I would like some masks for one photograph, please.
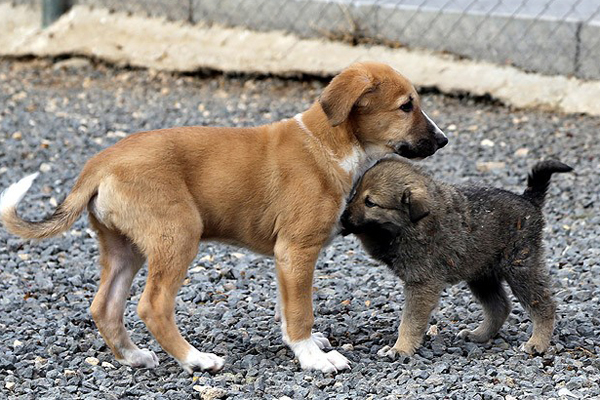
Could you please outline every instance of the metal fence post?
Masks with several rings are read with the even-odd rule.
[[[59,18],[62,14],[66,12],[69,6],[69,0],[42,0],[42,27],[45,28],[47,27]]]

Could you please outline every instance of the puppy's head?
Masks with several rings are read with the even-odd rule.
[[[388,65],[379,63],[356,63],[338,74],[324,90],[319,100],[331,126],[337,126],[347,122],[349,127],[368,153],[377,156],[393,153],[409,158],[421,158],[429,156],[447,144],[448,140],[444,134],[421,109],[420,99],[413,85],[403,76]]]
[[[409,230],[428,216],[431,210],[431,203],[426,186],[428,178],[413,166],[400,160],[383,160],[365,173],[345,211],[342,216],[342,234],[346,235],[352,233],[359,234],[384,231],[393,237],[401,235],[403,231]]]

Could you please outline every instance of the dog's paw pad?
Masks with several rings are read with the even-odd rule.
[[[345,370],[346,369],[350,369],[350,363],[348,359],[337,351],[333,350],[325,354],[328,360],[331,364],[333,364],[337,371]]]
[[[532,342],[532,340],[527,341],[529,342],[523,344],[521,347],[521,351],[523,351],[531,355],[540,355],[544,353],[547,349],[548,348],[548,344],[536,342]]]
[[[459,339],[460,339],[469,341],[472,333],[472,331],[468,329],[463,329],[455,336]]]
[[[210,353],[206,353],[200,352],[195,349],[191,349],[184,361],[180,363],[184,369],[190,374],[193,374],[193,371],[198,370],[204,371],[217,372],[222,369],[225,361],[224,359],[214,354]]]
[[[122,359],[117,359],[121,364],[129,366],[133,368],[156,368],[159,364],[158,358],[155,353],[149,350],[145,349],[135,349],[133,350],[128,350],[122,351],[123,357]]]
[[[331,346],[329,341],[323,334],[319,332],[314,332],[311,336],[312,339],[318,347],[322,350],[326,348],[330,348]]]
[[[479,334],[475,331],[472,331],[468,329],[464,329],[457,334],[457,338],[467,341],[473,342],[476,343],[484,343],[490,340],[491,336],[489,335],[485,335]]]
[[[386,345],[377,352],[377,355],[382,358],[387,358],[391,360],[405,360],[414,354],[414,350],[400,350],[397,348]]]
[[[332,351],[328,353],[320,352],[322,353],[318,355],[315,354],[310,360],[305,358],[301,359],[300,361],[302,369],[309,370],[315,370],[320,371],[326,374],[338,372],[338,371],[350,368],[349,361],[342,355],[336,351]]]
[[[326,373],[334,373],[344,369],[348,369],[350,365],[349,361],[342,355],[338,352],[334,350],[327,353],[323,352],[318,346],[316,342],[311,338],[294,343],[291,343],[290,346],[299,360],[302,369],[309,370],[317,370]]]
[[[395,348],[386,345],[377,352],[377,355],[382,358],[388,358],[392,360],[394,360],[398,355],[398,353]]]

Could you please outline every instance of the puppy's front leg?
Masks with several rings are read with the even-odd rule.
[[[405,305],[399,330],[399,335],[396,342],[392,348],[388,346],[383,347],[378,353],[380,356],[393,358],[399,354],[411,356],[420,345],[426,330],[430,315],[437,304],[444,286],[440,283],[427,282],[420,284],[406,284],[404,289],[405,291]]]
[[[315,264],[322,246],[299,246],[280,239],[275,246],[275,255],[279,290],[283,341],[290,347],[299,361],[302,368],[310,370],[319,370],[325,373],[334,372],[349,368],[349,361],[337,351],[333,350],[327,353],[321,351],[325,347],[329,347],[329,341],[320,333],[312,333],[314,319],[312,305],[312,283]]]

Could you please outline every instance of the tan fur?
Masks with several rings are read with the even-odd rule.
[[[147,284],[138,306],[139,314],[161,346],[182,363],[193,348],[179,333],[174,320],[175,297],[202,240],[219,240],[239,244],[260,253],[275,256],[287,337],[291,343],[310,338],[313,321],[311,295],[314,266],[320,250],[335,232],[339,217],[358,171],[345,171],[340,165],[341,160],[359,150],[366,160],[394,152],[394,145],[401,141],[414,142],[431,136],[419,107],[419,99],[413,86],[397,72],[382,63],[354,64],[336,77],[302,118],[309,134],[293,119],[253,128],[180,127],[133,134],[89,160],[72,191],[58,209],[59,216],[40,223],[23,222],[14,211],[2,215],[2,220],[9,231],[28,238],[44,238],[66,230],[89,203],[91,224],[99,234],[102,270],[101,284],[92,308],[92,314],[103,336],[117,357],[122,358],[123,349],[136,351],[122,323],[123,287],[128,286],[145,258],[149,267]],[[397,109],[410,96],[415,100],[415,111],[410,114]],[[118,306],[118,313],[107,310],[109,304]],[[119,299],[110,299],[111,293],[118,293]]]

